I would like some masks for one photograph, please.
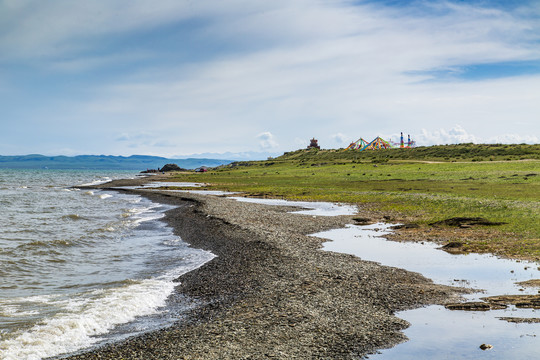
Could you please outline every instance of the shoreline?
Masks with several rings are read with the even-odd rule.
[[[353,222],[352,216],[318,217],[287,213],[283,208],[239,202],[221,197],[114,189],[138,194],[160,203],[174,204],[179,207],[167,212],[165,220],[183,240],[193,247],[211,251],[218,256],[199,268],[181,276],[174,296],[193,299],[202,305],[189,311],[173,326],[100,347],[64,358],[73,359],[154,359],[283,358],[358,358],[395,345],[406,339],[401,331],[409,325],[395,316],[395,312],[431,304],[445,304],[459,297],[460,289],[434,284],[422,275],[361,260],[355,256],[322,251],[320,246],[326,240],[308,236],[313,233],[340,227]],[[100,189],[145,182],[157,178],[126,180],[93,186]]]

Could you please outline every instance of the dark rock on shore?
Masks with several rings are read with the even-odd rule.
[[[144,171],[141,171],[141,173],[158,173],[162,172],[162,173],[174,171],[184,172],[191,171],[180,167],[176,164],[166,164],[160,169],[148,169]]]
[[[418,224],[412,223],[409,223],[405,224],[397,225],[390,227],[395,230],[404,229],[418,229],[420,226]]]
[[[505,321],[513,323],[530,323],[528,324],[535,323],[540,323],[540,318],[529,318],[511,317],[499,317],[499,319]]]
[[[166,164],[160,169],[158,170],[162,172],[179,171],[189,171],[189,170],[181,168],[176,164]]]
[[[449,242],[443,246],[442,245],[442,249],[446,250],[453,249],[459,249],[463,247],[464,243],[459,241],[452,241],[450,242]]]
[[[451,254],[461,254],[466,252],[465,245],[463,242],[459,241],[450,241],[441,247],[441,249]]]
[[[501,304],[495,304],[484,302],[465,302],[463,303],[456,303],[446,304],[445,307],[450,310],[478,311],[484,311],[504,309],[508,306]]]
[[[493,226],[507,224],[503,222],[493,222],[484,218],[480,217],[455,217],[448,219],[444,220],[435,222],[428,224],[431,226],[438,226],[445,225],[443,226],[462,227],[460,228],[469,227],[475,225]]]
[[[540,309],[540,295],[502,295],[498,296],[494,296],[483,298],[481,299],[487,301],[492,304],[510,305],[514,305],[519,308],[529,308]]]
[[[540,279],[533,279],[529,280],[516,283],[522,286],[531,287],[540,287]]]
[[[498,296],[493,296],[481,298],[483,301],[476,302],[454,303],[445,304],[445,307],[450,310],[482,311],[505,309],[510,305],[514,305],[518,308],[527,308],[540,309],[540,295],[500,295]]]
[[[148,169],[143,171],[139,172],[142,174],[148,174],[159,173],[159,170],[157,169]]]
[[[351,220],[354,220],[356,225],[366,225],[374,223],[374,220],[370,218],[360,217],[355,217]]]

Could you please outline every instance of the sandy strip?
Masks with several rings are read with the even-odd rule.
[[[405,337],[400,331],[409,325],[393,315],[397,311],[433,304],[441,304],[456,300],[458,294],[456,289],[435,284],[418,274],[365,261],[350,255],[320,251],[322,240],[307,235],[352,223],[351,216],[329,217],[316,217],[287,213],[285,209],[279,207],[237,202],[226,198],[193,194],[160,194],[141,192],[156,202],[178,204],[179,208],[169,211],[165,219],[182,239],[193,246],[213,252],[217,257],[200,268],[178,278],[177,296],[188,297],[200,301],[201,305],[188,313],[172,327],[149,333],[68,358],[71,359],[354,359],[404,341]]]

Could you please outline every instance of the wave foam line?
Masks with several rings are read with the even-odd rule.
[[[114,289],[96,291],[92,293],[93,297],[74,307],[77,312],[61,313],[42,324],[38,325],[14,338],[6,340],[0,343],[0,359],[5,360],[12,360],[21,359],[36,360],[46,357],[50,357],[75,351],[82,348],[87,347],[101,340],[98,336],[106,333],[111,330],[114,326],[132,321],[139,316],[155,314],[166,304],[166,300],[173,291],[175,286],[174,282],[152,279],[148,279],[138,283]]]

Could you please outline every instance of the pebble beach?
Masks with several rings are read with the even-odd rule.
[[[406,339],[401,331],[409,324],[394,315],[397,311],[456,301],[462,290],[437,284],[419,274],[362,260],[355,256],[320,250],[325,240],[310,235],[321,231],[339,228],[353,222],[353,216],[322,217],[289,213],[290,208],[235,201],[222,196],[137,190],[119,190],[138,193],[160,203],[173,204],[176,208],[167,212],[165,220],[182,239],[193,247],[210,251],[217,256],[209,262],[177,279],[178,285],[170,301],[189,298],[195,305],[188,312],[181,315],[173,326],[109,344],[67,357],[73,359],[359,359],[402,342]],[[143,179],[113,182],[96,187],[107,188],[145,183]]]

